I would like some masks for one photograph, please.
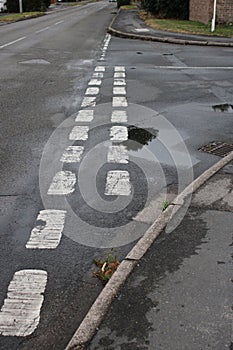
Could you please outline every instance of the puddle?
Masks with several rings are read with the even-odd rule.
[[[226,103],[225,104],[213,105],[212,108],[215,112],[232,113],[233,111],[233,106],[232,104],[228,104]]]
[[[129,126],[128,129],[128,140],[122,143],[128,148],[126,149],[133,151],[137,151],[143,148],[143,146],[148,145],[152,142],[152,140],[156,138],[159,132],[158,130],[151,128],[146,129],[135,127],[137,126]]]

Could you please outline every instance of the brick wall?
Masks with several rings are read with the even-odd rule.
[[[213,13],[213,6],[214,0],[190,0],[189,11],[189,19],[199,21],[206,24],[212,19]],[[220,23],[226,23],[233,22],[233,0],[217,0],[217,22]]]
[[[217,0],[217,19],[218,23],[226,23],[233,22],[233,0]]]

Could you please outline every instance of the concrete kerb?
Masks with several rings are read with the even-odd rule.
[[[119,9],[116,15],[108,28],[108,33],[117,37],[132,39],[137,39],[146,41],[150,41],[166,43],[185,45],[191,45],[208,46],[233,47],[233,43],[229,42],[207,41],[197,40],[193,40],[181,39],[169,37],[162,37],[154,35],[152,36],[147,36],[138,34],[134,34],[120,31],[113,28],[114,23],[116,19],[120,13],[121,9]]]
[[[158,218],[150,227],[143,236],[136,244],[122,262],[110,280],[103,289],[95,301],[70,341],[65,350],[83,350],[85,347],[91,340],[104,318],[113,300],[133,270],[135,266],[162,232],[167,225],[184,203],[185,199],[192,194],[221,169],[231,161],[233,160],[233,150],[230,154],[219,161],[201,175],[189,185],[185,188],[183,192],[178,195],[173,202]]]

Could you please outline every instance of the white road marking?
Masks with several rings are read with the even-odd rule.
[[[70,146],[68,147],[67,147],[62,156],[60,160],[61,162],[66,163],[77,163],[81,161],[81,157],[83,153],[84,149],[84,147],[80,146]]]
[[[93,120],[94,116],[94,111],[92,110],[80,110],[78,113],[78,114],[75,119],[76,122],[91,122]]]
[[[126,76],[124,72],[115,72],[114,74],[114,78],[125,78],[125,76]]]
[[[103,78],[103,73],[99,72],[94,72],[92,76],[94,78]]]
[[[60,171],[55,175],[48,191],[48,195],[65,195],[74,192],[75,188],[76,181],[76,177],[75,174],[69,171]]]
[[[31,249],[55,249],[59,245],[62,235],[63,227],[64,229],[66,211],[58,210],[44,210],[39,213],[37,220],[43,222],[38,224],[38,225],[34,227],[32,231],[29,239],[26,245],[26,248]]]
[[[105,190],[105,195],[112,195],[125,196],[130,195],[131,191],[130,179],[128,171],[109,171],[107,174],[107,178]]]
[[[27,37],[25,36],[20,38],[19,38],[13,41],[0,46],[0,50],[1,49],[3,48],[11,45],[25,39]]]
[[[98,66],[95,68],[95,72],[105,72],[105,67],[103,66]]]
[[[88,85],[93,86],[100,86],[102,82],[100,79],[91,79],[88,84]]]
[[[19,336],[24,337],[33,333],[39,324],[40,316],[40,310],[42,306],[44,298],[43,293],[44,293],[47,281],[47,272],[42,270],[22,270],[15,272],[13,278],[8,287],[7,296],[0,312],[0,335],[7,336]]]
[[[125,72],[125,67],[123,66],[115,66],[114,70],[116,71],[114,72]]]
[[[96,97],[84,97],[82,102],[81,107],[94,107],[96,104]]]
[[[128,140],[128,131],[127,127],[123,126],[112,126],[110,130],[110,140],[113,141],[124,141]]]
[[[69,136],[69,140],[75,141],[78,140],[86,140],[88,139],[88,135],[89,127],[87,126],[74,126]]]
[[[110,146],[108,151],[107,160],[110,163],[116,163],[127,164],[128,162],[129,157],[128,156],[128,152],[126,147],[122,145],[118,145],[120,146]]]
[[[125,86],[126,84],[125,79],[114,79],[114,85],[117,86]]]
[[[54,24],[55,26],[60,24],[64,22],[64,20],[60,20],[62,21],[57,22]]]
[[[116,95],[126,95],[126,91],[125,87],[114,87],[113,90],[113,94]]]
[[[140,32],[144,33],[142,32],[149,32],[149,29],[145,28],[135,28],[135,31],[140,33]]]
[[[119,121],[119,123],[124,122],[124,123],[127,122],[128,116],[127,118],[127,113],[126,111],[116,110],[112,112],[111,121],[112,122],[118,123]]]
[[[51,27],[49,26],[48,26],[44,28],[35,32],[36,33],[40,33],[49,29]]]
[[[87,88],[87,89],[85,93],[85,95],[98,95],[99,91],[99,88],[97,87],[91,87]]]
[[[115,107],[127,107],[128,105],[126,97],[113,97],[113,99],[112,106]]]

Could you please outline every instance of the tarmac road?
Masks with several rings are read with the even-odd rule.
[[[63,349],[101,289],[101,284],[92,277],[93,258],[107,253],[112,246],[116,255],[121,258],[154,220],[166,198],[171,198],[219,158],[199,151],[201,146],[213,141],[223,141],[232,143],[232,111],[230,107],[224,112],[212,107],[219,104],[232,104],[233,79],[232,48],[190,47],[119,39],[107,35],[105,30],[113,16],[116,6],[102,1],[27,21],[0,27],[1,122],[0,154],[1,164],[0,202],[1,216],[1,279],[0,302],[4,306],[12,279],[17,293],[14,299],[19,300],[24,296],[23,290],[30,290],[27,280],[31,278],[37,290],[26,296],[29,300],[38,291],[35,312],[39,311],[40,319],[38,323],[38,313],[20,315],[20,330],[10,326],[5,314],[0,313],[0,349]],[[50,240],[41,241],[38,232],[44,231],[50,220],[55,209],[58,215],[49,227],[54,234]],[[18,271],[24,271],[25,278],[23,286],[19,282],[24,278],[13,275]],[[34,275],[30,276],[26,269],[34,270]],[[33,242],[31,234],[33,228],[36,238]],[[13,307],[11,322],[16,318]],[[29,325],[25,321],[35,316]],[[30,333],[28,329],[35,326],[35,330]],[[82,163],[78,164],[78,157],[82,157]],[[35,250],[35,240],[39,247]],[[45,298],[41,304],[41,294]]]

